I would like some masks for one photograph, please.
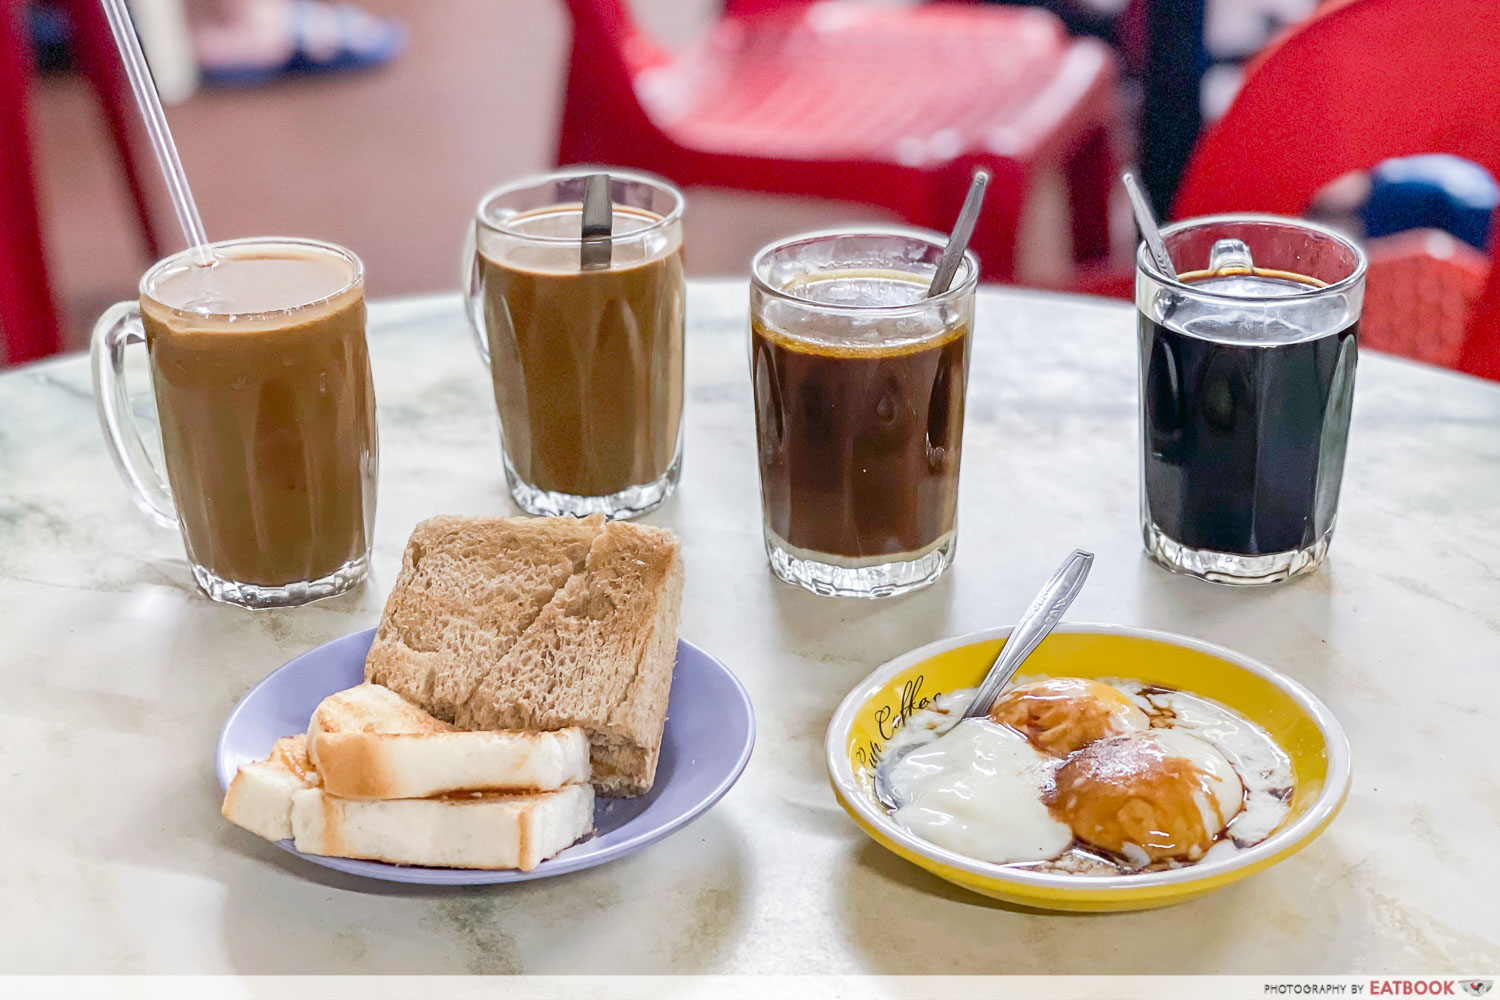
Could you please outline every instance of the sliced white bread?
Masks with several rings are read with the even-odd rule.
[[[322,786],[329,794],[352,798],[379,799],[421,798],[461,791],[546,791],[590,779],[589,741],[581,728],[553,731],[459,731],[412,704],[384,686],[367,683],[327,697],[312,714],[307,735],[308,752],[322,779]]]
[[[326,734],[429,734],[458,732],[456,727],[437,718],[393,691],[379,684],[367,682],[327,696],[315,709],[310,718],[307,733],[309,758],[316,767],[320,765],[320,739]]]
[[[241,766],[226,793],[220,812],[226,819],[269,840],[276,841],[293,836],[291,817],[293,795],[296,791],[316,786],[318,778],[307,755],[307,738],[301,734],[277,740],[266,760]]]
[[[593,791],[590,785],[571,785],[554,791],[520,795],[477,793],[427,799],[376,801],[338,798],[318,788],[303,788],[293,795],[292,824],[297,849],[305,853],[375,860],[398,864],[486,869],[531,869],[576,842],[593,829]]]
[[[366,662],[366,679],[385,685],[439,718],[452,723],[484,671],[498,663],[514,642],[531,626],[558,589],[583,567],[591,545],[603,526],[602,514],[586,518],[435,517],[417,524],[408,542],[397,579],[388,599]]]

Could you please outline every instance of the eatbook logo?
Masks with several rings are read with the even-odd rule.
[[[1473,980],[1461,982],[1461,986],[1465,994],[1475,997],[1479,997],[1484,996],[1490,992],[1493,986],[1493,981],[1487,980]]]

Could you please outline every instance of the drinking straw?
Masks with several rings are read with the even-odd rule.
[[[193,197],[154,82],[124,0],[101,0],[160,167],[179,222],[197,264],[208,265],[213,261],[199,212]]]
[[[927,292],[927,297],[935,297],[947,292],[956,274],[960,262],[964,256],[976,225],[986,187],[990,176],[985,170],[978,170],[974,175],[960,214],[937,266],[932,282]]]

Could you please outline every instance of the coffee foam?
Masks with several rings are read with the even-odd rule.
[[[1336,294],[1317,294],[1325,284],[1314,279],[1285,272],[1214,274],[1195,272],[1180,277],[1194,289],[1210,294],[1204,297],[1164,294],[1155,297],[1152,319],[1172,330],[1212,342],[1242,346],[1281,346],[1317,339],[1347,327],[1355,318],[1347,296]],[[1275,297],[1274,305],[1265,300]]]
[[[195,265],[185,256],[152,276],[146,295],[162,306],[175,311],[210,316],[250,316],[298,309],[331,299],[348,289],[358,276],[356,267],[349,259],[330,249],[299,243],[259,242],[216,248],[214,262],[207,266]]]
[[[936,301],[923,305],[931,275],[894,270],[870,268],[815,272],[795,278],[778,289],[796,302],[768,298],[763,308],[763,322],[756,323],[756,329],[767,337],[801,352],[842,356],[875,357],[901,355],[940,346],[964,333],[968,327],[946,306]],[[819,306],[829,307],[826,311],[812,312]]]
[[[481,231],[480,253],[492,263],[514,270],[545,274],[572,274],[581,272],[582,206],[577,203],[566,203],[518,214],[490,224],[503,227]],[[664,219],[649,210],[616,204],[613,211],[612,224],[611,270],[622,270],[652,263],[681,248],[680,227],[659,225]],[[530,240],[557,241],[549,243]]]
[[[845,308],[883,308],[915,305],[924,298],[931,278],[897,271],[877,270],[859,270],[806,275],[791,282],[781,289],[784,293],[808,302]]]

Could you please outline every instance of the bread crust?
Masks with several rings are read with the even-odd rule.
[[[588,740],[581,730],[482,732],[466,732],[439,720],[386,687],[368,682],[326,697],[312,713],[306,738],[307,752],[321,774],[324,789],[335,796],[371,799],[421,798],[459,791],[542,791],[589,780]]]
[[[394,864],[423,865],[495,870],[517,868],[526,872],[578,841],[593,829],[593,789],[587,785],[569,785],[554,791],[513,795],[482,793],[433,798],[380,801],[345,799],[330,795],[320,788],[302,789],[293,795],[291,821],[296,849],[304,853],[368,859]]]
[[[459,792],[488,791],[549,791],[570,783],[587,782],[590,778],[588,742],[581,729],[552,732],[456,732],[428,734],[324,733],[318,740],[322,785],[328,793],[348,798],[379,799],[422,798]]]
[[[291,816],[292,798],[296,790],[315,786],[319,779],[308,758],[306,736],[300,734],[277,740],[266,759],[241,766],[226,792],[220,813],[231,822],[269,840],[276,841],[292,837]]]

